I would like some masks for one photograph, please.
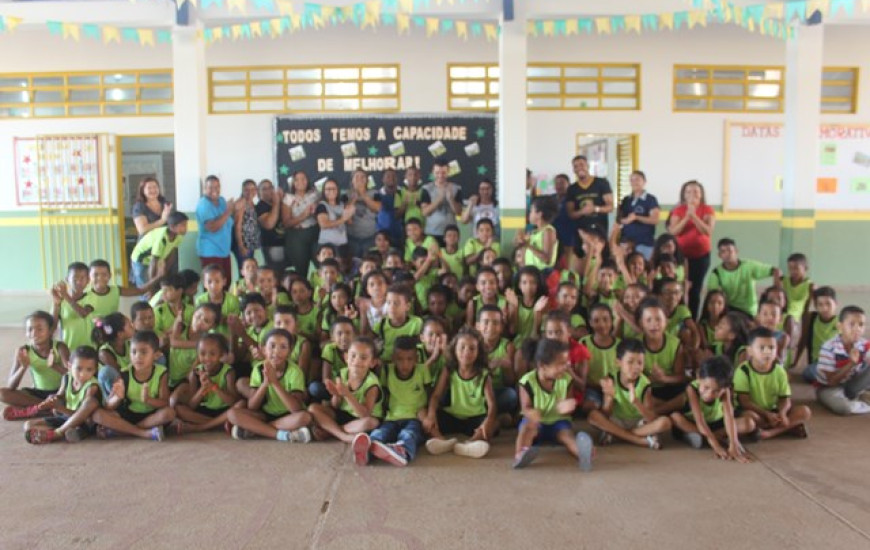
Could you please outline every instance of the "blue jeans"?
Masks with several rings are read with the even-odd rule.
[[[101,365],[98,372],[98,383],[102,391],[104,402],[108,399],[112,392],[112,387],[116,380],[120,378],[120,373],[115,368],[105,365]]]
[[[134,284],[138,287],[142,287],[149,279],[149,266],[133,260],[131,268],[132,274]]]
[[[361,238],[348,235],[348,243],[352,256],[360,258],[364,257],[373,246],[374,248],[375,239],[375,235]]]
[[[507,413],[512,415],[515,414],[519,407],[519,400],[517,391],[512,387],[503,387],[495,390],[497,408],[498,414]]]
[[[810,363],[806,367],[802,372],[802,379],[808,383],[812,383],[816,381],[817,367],[817,363]]]
[[[377,428],[370,433],[370,439],[384,443],[400,443],[406,450],[409,462],[415,458],[418,445],[424,442],[422,426],[419,420],[415,419],[409,419],[407,420],[385,421]]]
[[[645,245],[635,245],[634,250],[642,254],[644,258],[648,261],[650,260],[653,250],[653,246]]]

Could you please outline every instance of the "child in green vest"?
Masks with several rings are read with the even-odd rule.
[[[54,319],[53,326],[60,325],[62,332],[62,339],[68,349],[75,349],[83,345],[92,345],[91,336],[92,325],[90,321],[90,316],[94,307],[86,302],[86,289],[89,283],[89,271],[86,264],[79,262],[74,262],[68,267],[66,280],[56,283],[51,290],[53,301],[51,313]]]
[[[460,236],[460,232],[458,226],[451,224],[445,227],[444,240],[444,246],[439,249],[437,255],[440,262],[441,271],[448,271],[456,275],[457,278],[461,278],[465,273],[464,250],[459,246]]]
[[[523,418],[520,423],[515,446],[513,469],[525,468],[538,456],[540,445],[546,443],[563,445],[579,463],[580,468],[586,472],[592,467],[593,445],[590,436],[583,431],[575,435],[571,422],[571,417],[577,404],[573,397],[572,378],[568,372],[570,368],[569,349],[566,343],[550,339],[537,340],[530,339],[523,343],[523,353],[528,363],[534,365],[533,369],[521,378],[519,386],[520,401]]]
[[[347,356],[351,343],[357,335],[356,328],[350,318],[339,316],[334,319],[329,332],[331,336],[329,341],[323,343],[321,354],[321,365],[322,375],[319,379],[311,381],[308,386],[308,391],[312,402],[321,402],[329,400],[330,395],[325,386],[326,380],[334,380],[340,376],[342,370],[347,369]]]
[[[447,360],[447,351],[450,338],[447,319],[430,316],[424,319],[421,337],[421,341],[418,345],[418,362],[424,363],[430,372],[433,385],[438,380]]]
[[[90,282],[89,289],[81,304],[88,304],[93,308],[92,315],[102,317],[119,310],[121,296],[132,297],[140,296],[149,288],[127,288],[110,284],[112,276],[111,266],[107,261],[100,259],[91,262],[89,266],[89,278]]]
[[[643,285],[637,283],[629,284],[623,293],[621,301],[614,304],[613,313],[617,318],[614,330],[615,335],[622,339],[629,338],[633,338],[638,339],[642,338],[642,333],[636,319],[636,313],[640,303],[649,295],[649,289]]]
[[[482,336],[474,328],[462,327],[450,345],[446,367],[441,373],[430,399],[427,414],[424,420],[424,430],[430,437],[426,444],[427,451],[436,455],[453,451],[456,455],[480,459],[490,451],[489,440],[496,435],[498,428],[495,395]],[[469,437],[465,442],[460,442],[455,438],[445,438],[445,434],[459,433]]]
[[[222,427],[228,419],[228,410],[240,400],[236,387],[236,374],[231,365],[224,363],[223,359],[229,352],[229,344],[221,334],[207,333],[200,337],[197,346],[197,361],[188,376],[189,398],[184,402],[175,403],[177,418],[169,427],[177,435],[187,432],[200,432]]]
[[[154,332],[137,332],[130,340],[130,358],[131,368],[115,380],[105,401],[104,408],[98,409],[93,413],[93,421],[98,425],[97,436],[103,439],[126,435],[159,441],[164,441],[164,427],[175,419],[175,411],[169,404],[169,396],[168,373],[165,367],[155,364],[156,355],[159,348],[159,340]]]
[[[824,343],[836,337],[837,333],[838,314],[836,292],[831,286],[823,286],[815,290],[813,294],[813,306],[815,311],[806,313],[801,323],[801,335],[791,365],[792,369],[796,366],[805,349],[807,353],[807,365],[802,373],[802,378],[809,383],[816,382],[816,366],[821,348]]]
[[[558,214],[558,206],[554,198],[549,196],[536,197],[532,202],[529,217],[529,223],[535,226],[535,230],[528,235],[521,231],[517,233],[515,244],[524,251],[522,258],[522,265],[536,267],[541,270],[553,268],[556,262],[558,254],[558,244],[556,230],[551,224]]]
[[[483,338],[483,350],[486,355],[496,401],[499,423],[503,426],[508,427],[514,425],[515,421],[514,416],[517,412],[519,404],[517,392],[515,386],[517,377],[514,369],[515,361],[515,346],[512,341],[504,337],[505,322],[502,311],[496,306],[486,305],[478,312],[476,328]]]
[[[200,336],[215,331],[219,323],[221,313],[216,305],[209,303],[205,303],[197,306],[189,324],[184,323],[182,312],[179,312],[170,334],[170,349],[168,365],[168,386],[172,394],[172,403],[186,401],[189,389],[187,383],[188,377],[197,359],[197,348]]]
[[[645,365],[644,373],[648,376],[651,382],[650,393],[650,401],[656,414],[668,414],[680,408],[685,387],[689,380],[685,367],[685,360],[680,340],[666,332],[667,322],[664,308],[656,298],[648,298],[638,306],[637,319],[643,334],[644,357]]]
[[[238,440],[249,439],[257,435],[271,439],[288,442],[307,443],[311,441],[311,433],[307,426],[312,422],[311,416],[305,409],[305,379],[302,370],[290,358],[294,337],[284,329],[273,329],[267,336],[263,350],[264,359],[254,363],[249,383],[251,391],[245,407],[234,406],[228,410],[227,419],[232,427],[231,432],[232,438]]]
[[[727,300],[723,291],[717,289],[707,292],[701,308],[701,317],[698,323],[698,328],[702,349],[707,350],[712,352],[715,348],[718,341],[715,336],[716,328],[720,320],[724,317],[727,312]]]
[[[498,257],[501,253],[501,247],[495,236],[495,231],[493,221],[488,218],[482,218],[477,221],[475,231],[476,235],[468,240],[465,244],[463,250],[464,262],[472,276],[476,275],[479,266],[482,262],[484,252],[488,250],[493,250]]]
[[[68,374],[63,375],[58,391],[38,405],[40,410],[54,413],[51,417],[26,421],[24,428],[26,441],[33,444],[40,444],[63,440],[76,443],[88,434],[86,426],[92,414],[100,406],[100,392],[96,377],[97,367],[97,352],[90,346],[81,346],[70,356],[70,369]]]
[[[725,356],[716,356],[706,359],[700,366],[697,378],[686,387],[685,402],[682,410],[671,413],[670,417],[676,430],[680,432],[684,440],[693,448],[701,449],[706,441],[717,458],[747,463],[752,462],[739,442],[739,435],[752,433],[755,429],[755,422],[745,417],[735,419],[734,413],[732,388],[733,366]]]
[[[229,337],[229,330],[227,320],[230,315],[238,315],[240,311],[238,298],[225,291],[226,280],[220,266],[212,264],[205,268],[203,272],[203,279],[205,291],[196,297],[194,304],[196,306],[207,303],[214,305],[220,309],[220,317],[218,321],[217,331],[227,337]]]
[[[373,332],[375,336],[375,341],[381,351],[380,356],[382,360],[389,361],[392,356],[394,344],[397,338],[401,336],[418,336],[422,330],[422,319],[410,314],[412,299],[411,292],[407,285],[400,283],[394,283],[388,288],[385,309],[386,315],[374,327]]]
[[[240,300],[248,293],[258,292],[257,279],[259,265],[258,264],[256,258],[248,258],[243,261],[240,272],[241,276],[231,287],[231,293]]]
[[[617,371],[617,356],[616,352],[620,339],[615,337],[613,333],[613,311],[605,304],[594,304],[589,312],[589,323],[593,333],[581,338],[580,343],[586,347],[590,353],[589,366],[586,377],[586,389],[582,403],[583,411],[588,412],[601,408],[604,402],[601,381]]]
[[[40,414],[39,404],[57,392],[61,384],[62,376],[66,374],[69,355],[69,351],[66,345],[53,339],[54,319],[50,314],[44,311],[36,311],[27,317],[25,323],[26,344],[17,350],[15,361],[10,372],[6,387],[0,388],[0,401],[9,405],[3,409],[3,417],[7,420],[15,420],[31,418]],[[33,380],[33,387],[20,388],[24,374],[29,371]]]

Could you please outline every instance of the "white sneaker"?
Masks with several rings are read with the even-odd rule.
[[[490,451],[490,445],[486,441],[479,440],[475,441],[469,441],[461,443],[456,443],[453,448],[453,450],[456,455],[470,458],[482,458]]]
[[[856,399],[870,405],[870,390],[866,390],[858,395]]]
[[[856,400],[851,401],[849,408],[849,413],[857,415],[862,414],[866,414],[870,413],[870,405],[862,400]]]
[[[438,455],[447,453],[452,451],[457,444],[457,440],[454,438],[447,439],[433,438],[427,441],[425,445],[428,452],[433,455]]]
[[[290,431],[290,437],[292,442],[303,443],[308,443],[312,440],[311,431],[307,427],[303,427],[296,430]]]
[[[703,436],[699,433],[695,432],[685,432],[682,437],[683,441],[690,445],[693,449],[701,449],[704,445],[704,440]]]

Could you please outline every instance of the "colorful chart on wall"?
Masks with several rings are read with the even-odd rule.
[[[448,161],[450,181],[461,185],[466,196],[477,189],[477,185],[483,177],[497,182],[496,143],[496,117],[489,114],[460,115],[444,114],[418,114],[414,115],[322,116],[277,116],[274,125],[276,180],[287,190],[292,173],[302,170],[320,186],[326,177],[334,177],[342,188],[348,188],[353,171],[359,168],[366,170],[379,188],[383,172],[391,168],[397,170],[401,179],[406,168],[416,166],[422,170],[424,180],[428,178],[435,161],[441,159]]]
[[[778,123],[738,123],[726,122],[723,186],[723,210],[780,210],[783,205],[782,189],[784,168],[785,138],[783,125]],[[818,150],[807,154],[817,154],[818,164],[814,204],[816,210],[870,210],[870,124],[824,124],[820,126]]]
[[[36,138],[14,138],[16,189],[17,205],[34,205],[81,206],[101,204],[101,180],[98,136],[52,136]]]

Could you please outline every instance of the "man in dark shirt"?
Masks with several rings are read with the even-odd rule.
[[[568,188],[566,204],[570,218],[576,221],[577,230],[587,228],[593,225],[603,228],[606,234],[608,230],[608,223],[607,214],[613,211],[613,193],[609,182],[604,178],[590,176],[587,158],[579,155],[572,160],[573,169],[577,177],[577,181]]]

